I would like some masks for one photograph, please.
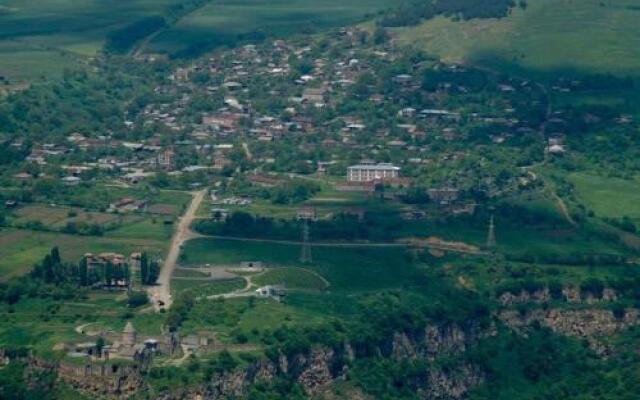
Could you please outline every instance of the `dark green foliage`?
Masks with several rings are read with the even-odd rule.
[[[498,336],[482,341],[478,347],[470,352],[468,359],[486,372],[485,383],[471,393],[470,399],[475,400],[520,400],[567,399],[571,398],[588,400],[607,399],[634,399],[638,389],[638,382],[634,377],[638,372],[639,359],[636,354],[606,358],[597,357],[584,343],[554,334],[546,329],[530,329],[526,336],[502,331]]]
[[[23,362],[14,360],[7,366],[3,366],[0,370],[0,399],[7,400],[52,400],[57,398],[57,394],[55,390],[51,390],[56,386],[56,376],[50,371],[44,371],[32,370]]]
[[[486,1],[468,0],[449,0],[445,1],[429,0],[410,0],[397,9],[386,14],[379,22],[382,26],[395,27],[416,25],[424,19],[429,19],[439,15],[443,15],[466,20],[478,18],[502,18],[507,16],[512,8],[516,5],[514,0],[490,0]]]
[[[148,304],[149,301],[147,293],[143,291],[135,291],[137,292],[132,292],[128,294],[128,298],[127,302],[129,306],[130,307],[134,308],[142,306]]]
[[[159,276],[160,272],[160,266],[158,261],[154,260],[149,265],[148,280],[148,284],[155,284]]]
[[[146,252],[143,252],[140,259],[140,268],[141,282],[144,286],[144,284],[148,284],[149,280],[149,264],[148,257]]]
[[[149,16],[141,19],[121,29],[111,32],[107,35],[107,39],[105,47],[107,51],[118,53],[125,53],[131,49],[136,43],[155,32],[167,26],[166,20],[160,16]]]
[[[388,358],[377,358],[358,360],[353,366],[352,379],[367,393],[376,398],[411,399],[415,399],[417,390],[425,386],[425,382],[429,367],[428,363],[422,360],[407,360],[395,361]]]
[[[604,283],[600,280],[596,278],[591,278],[581,284],[580,289],[583,294],[589,294],[597,298],[601,298],[604,288]]]
[[[195,304],[195,300],[192,293],[189,291],[184,291],[179,294],[169,310],[166,319],[166,324],[171,331],[176,331],[188,317],[191,310]]]
[[[155,260],[149,262],[148,256],[146,252],[142,254],[140,262],[141,279],[142,285],[151,285],[155,284],[159,276],[160,271],[160,267],[159,262]]]

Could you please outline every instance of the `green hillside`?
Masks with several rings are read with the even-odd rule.
[[[236,36],[258,32],[268,35],[277,35],[281,36],[345,25],[356,22],[368,14],[400,4],[402,0],[354,0],[350,1],[330,0],[317,1],[305,0],[277,0],[273,1],[257,0],[232,0],[222,2],[214,1],[185,17],[172,28],[161,33],[152,40],[149,46],[148,51],[176,53],[192,53],[220,44],[224,44]]]
[[[446,62],[472,62],[489,66],[507,65],[546,72],[555,70],[572,69],[588,73],[609,71],[620,74],[636,74],[640,67],[640,6],[634,0],[527,0],[526,10],[516,6],[511,15],[504,19],[475,20],[460,22],[441,17],[425,22],[418,26],[397,30],[399,40],[406,44],[416,44],[430,53],[438,55]]]
[[[95,55],[102,49],[107,34],[144,17],[161,13],[167,7],[178,0],[113,0],[109,1],[93,0],[45,0],[41,1],[21,0],[5,0],[0,10],[0,75],[5,76],[11,80],[31,80],[42,77],[58,76],[65,68],[77,66],[84,58]]]

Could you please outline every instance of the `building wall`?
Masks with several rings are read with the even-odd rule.
[[[367,182],[377,180],[381,180],[397,178],[399,177],[399,171],[393,167],[385,168],[372,168],[363,167],[361,168],[351,167],[348,169],[347,180],[353,182]]]

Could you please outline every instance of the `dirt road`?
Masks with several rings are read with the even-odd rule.
[[[187,241],[199,235],[190,230],[190,226],[196,216],[197,211],[206,194],[206,190],[202,190],[197,192],[192,192],[193,198],[188,208],[180,219],[175,233],[174,233],[170,247],[162,268],[156,285],[148,288],[148,292],[157,312],[161,307],[161,302],[164,303],[164,307],[168,308],[171,304],[170,281],[176,266],[179,254],[183,244]]]

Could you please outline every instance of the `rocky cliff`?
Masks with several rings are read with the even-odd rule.
[[[193,399],[208,400],[237,397],[242,399],[252,384],[271,380],[278,375],[297,381],[310,397],[324,396],[333,383],[350,380],[349,366],[358,356],[348,342],[336,349],[325,347],[316,347],[307,352],[288,356],[280,355],[277,361],[261,360],[248,368],[214,375],[210,381],[197,388],[166,393],[162,396],[163,400]],[[420,332],[411,334],[397,332],[375,351],[380,355],[397,360],[408,359],[433,361],[436,357],[464,352],[470,346],[484,336],[491,334],[492,330],[483,330],[474,324],[464,327],[454,324],[438,326],[428,326]],[[419,382],[420,389],[417,394],[421,399],[462,399],[473,386],[483,382],[483,374],[477,367],[463,363],[445,368],[432,366]],[[359,392],[358,397],[367,398]]]

